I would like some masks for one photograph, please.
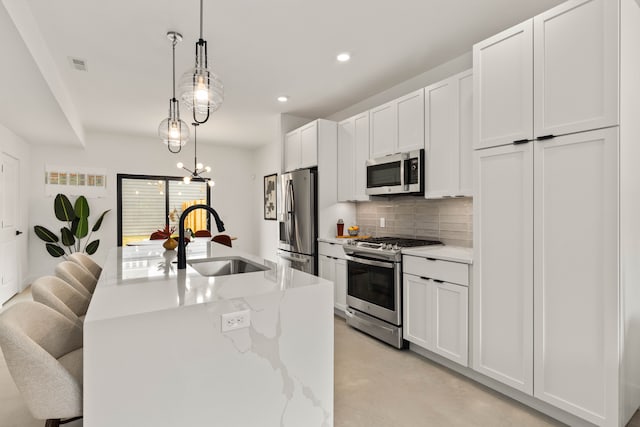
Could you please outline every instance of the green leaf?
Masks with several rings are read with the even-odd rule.
[[[54,210],[56,218],[61,221],[71,221],[75,218],[75,214],[71,203],[67,197],[63,194],[59,194],[55,197],[54,204]]]
[[[54,243],[58,242],[59,240],[58,236],[46,228],[41,226],[34,226],[34,231],[37,236],[45,242]]]
[[[78,223],[74,234],[77,238],[81,239],[87,236],[88,232],[88,218],[86,217],[78,217]]]
[[[86,246],[85,250],[87,254],[92,255],[97,251],[100,241],[101,240],[95,240],[91,242]]]
[[[95,232],[99,230],[103,221],[104,216],[110,211],[110,209],[108,210],[103,212],[96,222],[92,229],[92,232]]]
[[[61,227],[62,244],[65,246],[69,247],[74,245],[75,243],[75,239],[72,231],[67,228],[68,227],[63,227],[62,229]]]
[[[46,249],[48,253],[54,257],[60,257],[65,255],[64,249],[57,245],[52,243],[47,243],[46,245]]]
[[[78,228],[79,218],[76,217],[72,222],[71,227],[71,231],[73,235],[75,235]]]
[[[80,218],[88,218],[90,213],[89,205],[88,204],[87,200],[84,196],[80,196],[76,199],[74,208],[75,214],[76,216]]]

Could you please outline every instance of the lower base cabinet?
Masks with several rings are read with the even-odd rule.
[[[403,305],[404,309],[403,318],[404,339],[464,366],[468,366],[468,287],[410,274],[403,274]]]
[[[347,305],[346,301],[347,285],[347,267],[346,260],[324,255],[319,255],[319,276],[334,283],[334,307],[342,311],[346,309]]]

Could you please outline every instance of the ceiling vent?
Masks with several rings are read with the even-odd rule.
[[[86,72],[87,70],[87,65],[86,60],[78,58],[70,57],[69,56],[69,60],[72,68],[78,71],[82,71]]]

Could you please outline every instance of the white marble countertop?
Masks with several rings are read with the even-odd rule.
[[[178,270],[176,265],[177,251],[165,251],[160,241],[143,245],[113,248],[109,254],[85,319],[85,323],[94,321],[177,308],[210,302],[226,300],[326,283],[332,285],[324,279],[286,267],[247,253],[206,240],[195,241],[187,246],[187,262],[192,260],[223,257],[241,257],[270,268],[265,271],[211,277],[203,276],[190,266],[183,270]]]
[[[403,249],[402,254],[422,257],[426,257],[450,261],[471,264],[473,263],[473,248],[450,246],[443,245],[445,246],[431,246]]]

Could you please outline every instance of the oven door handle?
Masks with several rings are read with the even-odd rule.
[[[378,261],[354,257],[345,254],[345,258],[349,261],[353,262],[367,265],[380,267],[384,268],[393,269],[395,263],[391,262]]]

